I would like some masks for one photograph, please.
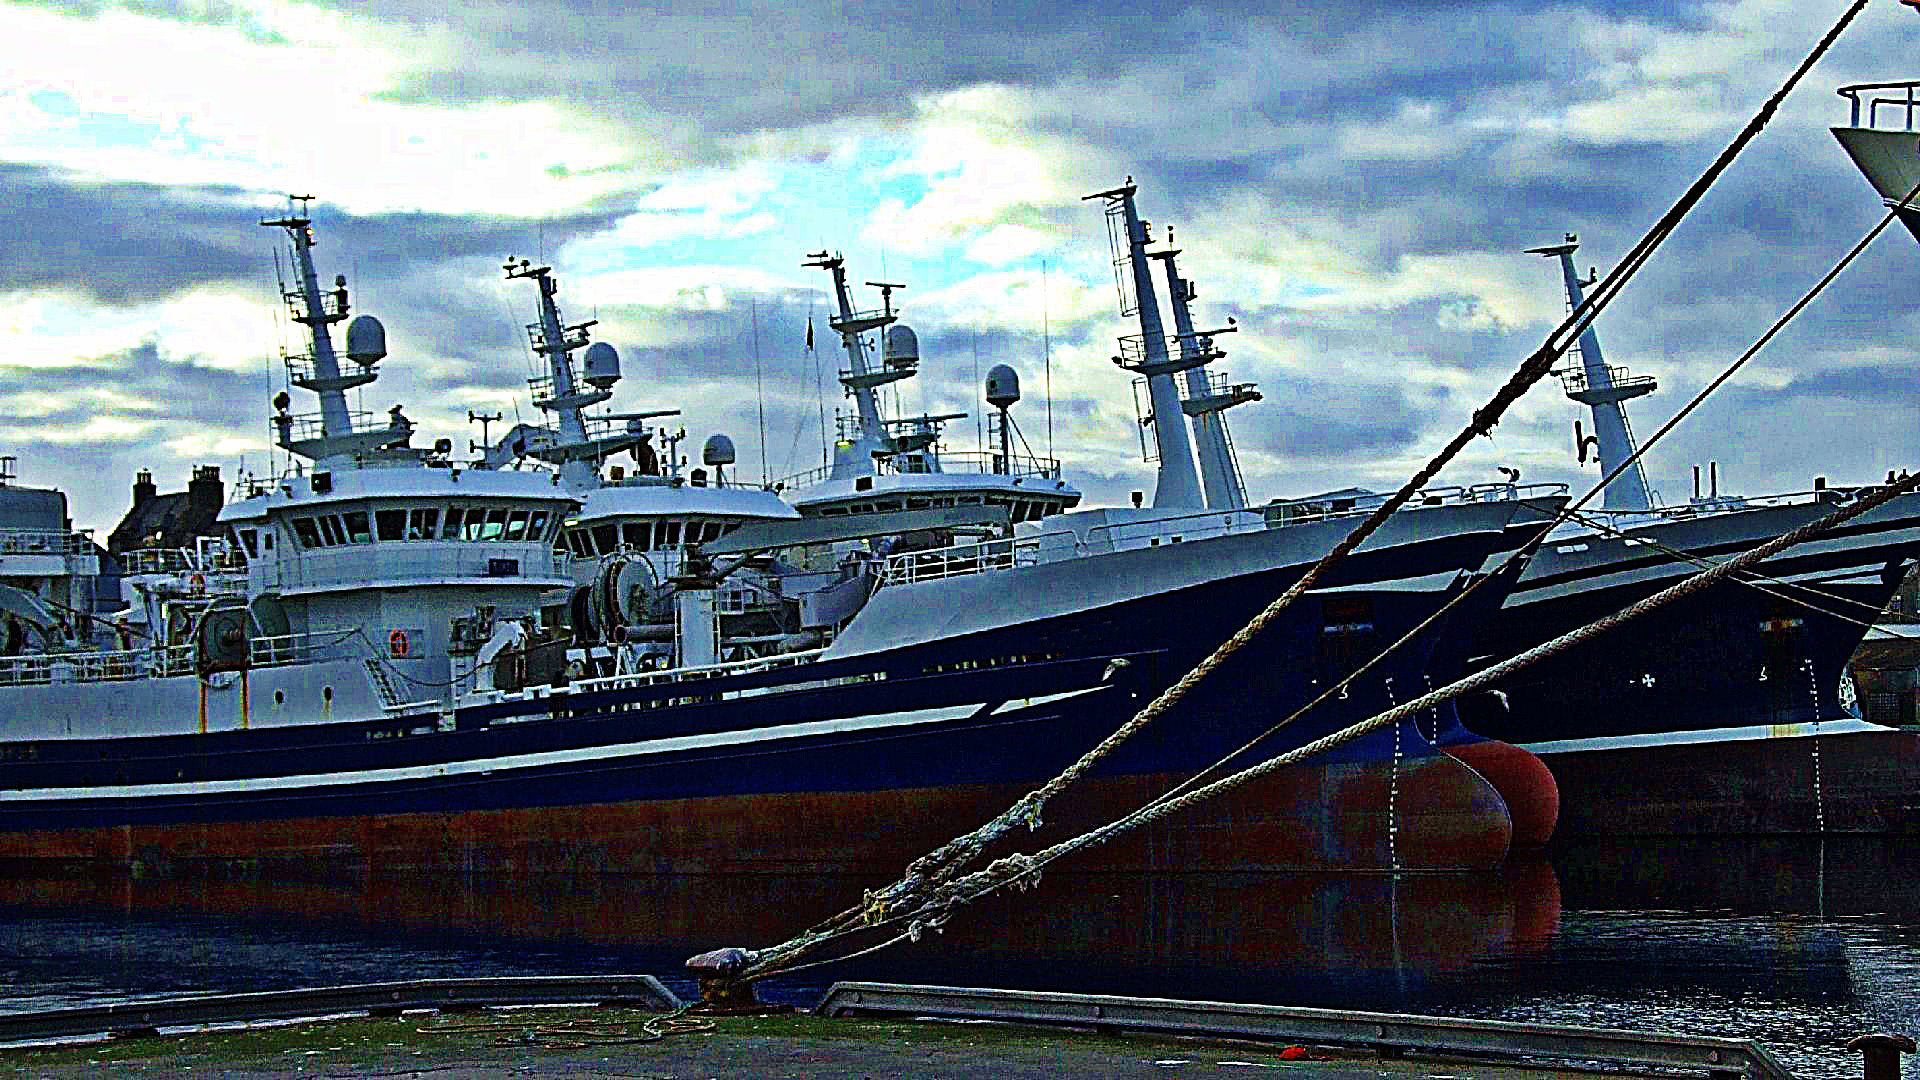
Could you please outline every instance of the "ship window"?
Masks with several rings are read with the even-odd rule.
[[[372,543],[373,537],[369,515],[364,511],[353,511],[343,515],[346,539],[351,543]]]
[[[592,553],[587,539],[582,531],[570,530],[565,533],[565,538],[569,547],[577,557],[591,557]]]
[[[529,511],[521,508],[510,512],[503,537],[507,541],[520,541],[526,538]]]
[[[447,509],[442,535],[443,539],[457,540],[462,538],[462,524],[464,511],[462,507],[454,506]]]
[[[375,517],[377,528],[377,536],[380,541],[399,541],[404,538],[406,530],[407,511],[403,510],[376,510]]]
[[[529,541],[544,541],[549,540],[548,527],[551,515],[547,510],[535,510],[531,512],[525,538]]]
[[[722,527],[721,535],[728,535],[740,528],[742,523],[738,522],[727,522]]]
[[[265,531],[262,536],[262,546],[265,551],[272,551],[274,548],[274,533],[271,531]]]
[[[345,541],[344,534],[340,527],[337,517],[330,515],[323,515],[317,519],[320,530],[323,546],[330,546],[342,545]]]
[[[625,542],[630,546],[639,550],[648,550],[651,546],[651,526],[647,523],[630,523],[623,524],[622,530]]]
[[[680,541],[681,522],[676,521],[661,522],[659,534],[659,545],[664,548],[678,545]]]
[[[435,538],[437,533],[439,510],[435,508],[418,508],[411,511],[408,539],[415,540],[430,540]]]
[[[502,508],[489,511],[483,521],[471,513],[468,520],[469,538],[484,541],[498,541],[503,535],[508,511]]]
[[[592,530],[594,540],[599,550],[603,554],[610,553],[618,548],[620,544],[617,525],[609,523],[594,526]]]
[[[239,532],[242,545],[249,557],[259,557],[259,539],[257,531],[253,529],[247,529]]]
[[[709,522],[706,526],[704,538],[703,542],[709,542],[720,537],[726,529],[720,522]]]

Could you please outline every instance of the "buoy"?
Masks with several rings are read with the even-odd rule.
[[[389,649],[391,657],[400,658],[408,657],[410,646],[408,635],[404,630],[394,629],[389,633]]]

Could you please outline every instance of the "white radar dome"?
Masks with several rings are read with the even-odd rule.
[[[726,434],[714,434],[708,438],[704,444],[702,454],[703,463],[710,466],[719,466],[735,464],[736,459],[736,450],[733,442]]]
[[[990,369],[986,377],[986,399],[989,404],[997,408],[1005,408],[1020,400],[1021,394],[1017,372],[1009,365],[999,364]]]
[[[894,364],[917,361],[920,356],[916,334],[909,326],[897,324],[885,330],[885,354],[888,362]]]
[[[352,319],[348,324],[346,338],[346,351],[349,359],[365,367],[370,366],[387,355],[387,350],[384,327],[376,317],[363,314]]]
[[[621,379],[619,359],[616,349],[606,342],[595,342],[586,349],[584,360],[586,382],[600,389],[606,389]]]

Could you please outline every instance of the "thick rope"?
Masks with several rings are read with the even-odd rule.
[[[1199,682],[1272,623],[1329,568],[1346,557],[1400,510],[1476,437],[1486,436],[1524,392],[1546,375],[1744,149],[1767,126],[1783,100],[1865,6],[1868,0],[1856,0],[1720,155],[1566,319],[1453,438],[1414,475],[1290,587],[1199,664],[1055,778],[1019,800],[999,816],[915,861],[895,884],[868,893],[863,903],[833,916],[786,943],[758,953],[738,977],[744,981],[781,968],[844,932],[883,922],[925,890],[947,880],[997,840],[1022,824],[1037,828],[1045,803],[1075,782],[1116,747],[1176,704]]]
[[[1387,725],[1395,724],[1462,694],[1478,691],[1536,662],[1577,647],[1649,611],[1711,587],[1733,575],[1900,496],[1920,489],[1920,473],[1867,492],[1832,514],[1806,524],[1624,608],[1619,612],[1560,636],[1495,665],[1336,732],[1177,797],[1160,799],[1122,818],[1032,854],[1014,854],[998,860],[986,868],[944,883],[911,909],[890,913],[887,923],[904,923],[908,928],[882,945],[917,938],[924,929],[943,925],[956,909],[1010,884],[1032,886],[1045,866],[1060,858],[1105,843],[1129,831],[1180,812],[1227,791],[1313,757]],[[742,977],[760,977],[768,972],[750,964]]]

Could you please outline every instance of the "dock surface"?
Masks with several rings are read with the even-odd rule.
[[[1309,1057],[1288,1060],[1283,1044],[1205,1037],[1108,1033],[996,1023],[877,1018],[829,1019],[807,1014],[699,1018],[696,1027],[651,1039],[644,1025],[655,1014],[635,1009],[570,1007],[328,1020],[89,1042],[77,1045],[0,1050],[0,1074],[45,1077],[92,1077],[108,1067],[117,1072],[232,1078],[290,1075],[401,1077],[529,1076],[534,1077],[979,1077],[1271,1075],[1280,1070],[1299,1078],[1433,1078],[1447,1080],[1593,1076],[1579,1071],[1422,1057],[1391,1059],[1361,1051],[1307,1048]]]

